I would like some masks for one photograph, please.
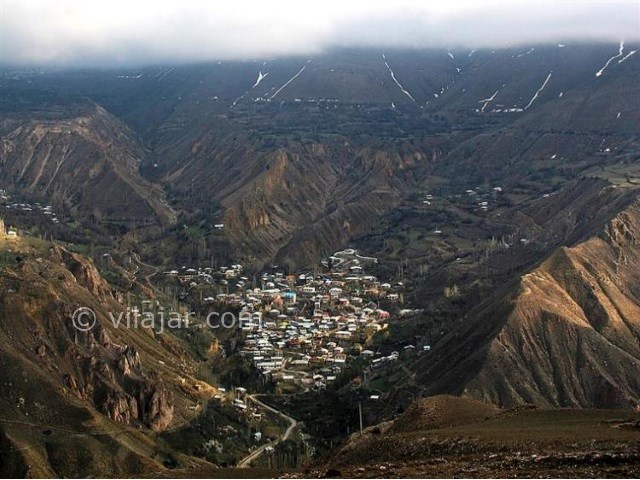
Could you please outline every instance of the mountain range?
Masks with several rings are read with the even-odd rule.
[[[529,404],[545,407],[632,408],[640,403],[640,258],[637,241],[640,231],[640,58],[637,44],[586,43],[530,45],[499,49],[339,49],[311,56],[118,69],[0,69],[0,187],[9,197],[52,206],[63,223],[41,223],[0,210],[0,215],[31,234],[29,239],[0,238],[0,335],[2,339],[2,442],[12,453],[2,464],[2,473],[70,476],[158,472],[173,462],[191,468],[207,467],[198,456],[173,452],[168,436],[197,423],[194,404],[208,401],[218,392],[197,377],[202,355],[191,339],[144,330],[111,329],[106,314],[127,304],[127,290],[159,295],[149,280],[157,270],[207,262],[216,266],[239,260],[252,272],[277,264],[287,273],[316,268],[321,259],[348,245],[379,259],[374,273],[391,277],[404,288],[403,297],[420,313],[398,323],[385,348],[395,349],[420,340],[431,348],[406,363],[406,371],[383,394],[378,421],[401,413],[417,397],[454,393],[509,409]],[[98,312],[98,331],[80,335],[68,324],[74,305],[86,305]],[[38,429],[28,424],[66,428],[64,439]],[[113,259],[91,255],[97,244],[109,246]],[[207,355],[218,351],[214,337],[204,336]],[[84,469],[86,458],[100,458],[93,471]]]

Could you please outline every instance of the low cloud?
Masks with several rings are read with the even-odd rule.
[[[26,64],[75,66],[121,66],[159,63],[262,58],[281,55],[311,54],[338,47],[463,47],[467,48],[500,47],[529,43],[585,41],[638,41],[640,36],[640,5],[639,1],[615,2],[573,2],[514,0],[435,2],[420,0],[326,0],[319,2],[280,0],[261,2],[238,0],[231,2],[126,1],[96,2],[69,0],[56,2],[32,0],[0,0],[0,54],[3,65]]]

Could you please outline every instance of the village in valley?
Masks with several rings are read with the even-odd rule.
[[[385,283],[367,272],[367,267],[377,264],[377,258],[364,256],[354,249],[344,249],[323,260],[321,269],[286,275],[276,267],[251,279],[243,275],[243,266],[238,264],[214,269],[183,268],[165,272],[165,277],[175,277],[186,290],[199,291],[202,303],[221,316],[227,311],[239,312],[234,327],[241,330],[240,355],[251,362],[253,369],[267,382],[275,383],[277,391],[285,393],[325,389],[335,382],[340,374],[356,362],[371,376],[390,367],[404,355],[413,355],[428,351],[431,347],[425,340],[399,347],[400,351],[382,352],[375,346],[375,337],[384,333],[395,318],[411,315],[416,311],[403,307],[403,282]],[[248,408],[244,402],[235,400],[239,409]],[[205,291],[221,293],[205,295]]]
[[[419,312],[405,307],[403,282],[386,282],[369,273],[378,265],[378,259],[361,254],[358,250],[347,248],[323,259],[315,269],[291,272],[274,265],[262,273],[249,273],[240,262],[226,266],[180,266],[160,272],[157,268],[148,276],[175,310],[195,309],[198,313],[194,328],[208,328],[218,337],[217,328],[234,328],[232,335],[239,339],[237,350],[223,355],[237,353],[252,366],[253,372],[266,384],[275,385],[275,392],[288,393],[323,390],[330,387],[345,372],[353,373],[352,367],[356,364],[360,373],[370,380],[394,367],[403,356],[423,354],[431,349],[428,338],[417,339],[412,343],[381,349],[379,343],[393,322]],[[0,205],[7,213],[29,225],[42,218],[53,224],[60,223],[51,206],[12,199],[5,190],[0,190]],[[103,273],[121,263],[135,275],[143,277],[138,259],[131,256],[104,253],[98,248],[94,260]],[[129,293],[126,310],[134,315],[164,309],[157,300]],[[236,408],[251,414],[253,409],[243,399],[241,385],[229,385],[233,394],[227,395],[221,384],[221,400],[230,400]],[[0,232],[7,236],[18,236],[19,230],[0,221]],[[234,323],[225,322],[224,313],[233,313]],[[223,230],[224,224],[214,224],[215,230]],[[29,235],[24,229],[21,234]]]
[[[384,339],[393,325],[420,312],[405,305],[403,281],[382,281],[371,272],[378,270],[378,260],[349,247],[325,258],[314,268],[293,272],[274,264],[260,274],[246,268],[239,262],[220,267],[212,261],[211,266],[186,265],[162,270],[146,263],[130,252],[118,253],[105,247],[93,251],[93,259],[101,273],[126,272],[140,281],[144,280],[159,296],[149,296],[149,290],[131,291],[126,298],[127,318],[143,318],[147,313],[189,312],[187,329],[179,336],[197,344],[197,338],[215,338],[216,354],[207,358],[213,361],[233,356],[250,369],[252,381],[225,378],[216,364],[214,377],[206,375],[214,408],[207,408],[207,401],[198,400],[187,408],[211,423],[198,419],[193,426],[200,433],[194,437],[195,447],[221,461],[242,465],[251,463],[264,453],[270,462],[278,443],[290,438],[304,447],[305,435],[292,417],[261,402],[257,397],[263,393],[290,394],[336,390],[350,385],[375,404],[384,391],[374,386],[375,381],[404,368],[404,362],[416,356],[428,354],[431,347],[426,335],[404,344],[385,344]],[[0,236],[31,238],[31,231],[23,225],[58,224],[58,219],[51,206],[16,200],[0,190],[0,206],[21,229],[5,225],[0,216]],[[248,454],[240,462],[232,453],[239,450]],[[206,383],[196,382],[192,391],[201,391]],[[166,361],[158,359],[159,368],[167,368]],[[224,230],[224,224],[214,224],[214,230]],[[227,349],[229,338],[234,338],[233,347]],[[197,331],[207,332],[203,337],[198,337]],[[155,334],[165,333],[163,325]]]

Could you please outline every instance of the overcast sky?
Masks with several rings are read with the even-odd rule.
[[[112,66],[225,59],[249,59],[291,54],[313,54],[332,47],[371,46],[383,48],[400,47],[498,47],[539,42],[565,42],[588,40],[637,42],[640,36],[640,0],[620,2],[611,1],[453,0],[430,1],[426,0],[281,0],[168,1],[104,0],[97,2],[86,0],[0,0],[0,52],[2,64],[26,64]]]

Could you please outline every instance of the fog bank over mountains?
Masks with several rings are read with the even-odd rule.
[[[503,47],[528,43],[601,41],[637,41],[640,36],[639,1],[614,2],[552,2],[527,0],[507,1],[503,0],[440,2],[413,0],[383,1],[348,1],[326,0],[322,4],[281,0],[265,3],[243,0],[224,2],[117,1],[96,3],[68,0],[59,2],[2,0],[0,14],[0,57],[3,65],[116,66],[262,58],[286,55],[311,55],[334,47],[410,48]]]

